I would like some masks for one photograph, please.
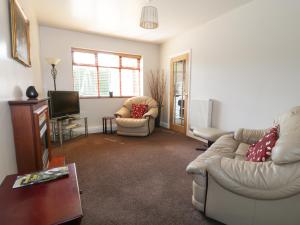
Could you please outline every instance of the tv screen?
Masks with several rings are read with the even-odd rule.
[[[48,91],[48,96],[50,99],[49,104],[49,108],[50,116],[51,118],[67,116],[67,115],[78,114],[80,113],[79,97],[79,93],[75,91]]]

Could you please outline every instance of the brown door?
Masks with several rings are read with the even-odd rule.
[[[171,129],[185,134],[186,132],[187,117],[188,89],[188,63],[189,55],[185,54],[171,59],[170,78],[170,127]]]

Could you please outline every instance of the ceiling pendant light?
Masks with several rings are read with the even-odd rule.
[[[151,5],[150,6],[151,0],[148,0],[148,5],[144,6],[142,9],[142,11],[140,21],[140,27],[144,28],[145,29],[154,29],[158,28],[158,13],[157,8]]]

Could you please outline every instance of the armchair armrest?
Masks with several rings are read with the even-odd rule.
[[[256,129],[258,130],[252,129],[247,129],[241,128],[237,130],[234,135],[235,140],[249,144],[253,144],[257,142],[267,133],[269,129]]]
[[[150,117],[154,118],[155,119],[158,115],[158,108],[151,108],[148,112],[143,115],[143,118]]]
[[[125,118],[130,118],[130,112],[127,108],[123,106],[123,107],[114,114],[116,118],[117,117],[118,119],[118,117]]]
[[[206,160],[208,174],[221,186],[226,189],[237,194],[250,198],[267,200],[272,200],[286,198],[299,193],[300,191],[300,163],[296,163],[280,165],[276,165],[272,161],[260,162],[259,163],[221,157],[215,157]]]

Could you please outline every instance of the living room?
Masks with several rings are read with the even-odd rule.
[[[80,224],[279,224],[298,224],[300,220],[297,210],[299,206],[299,136],[299,94],[296,90],[300,81],[299,60],[300,56],[299,37],[300,2],[295,0],[282,1],[278,0],[193,0],[188,2],[165,0],[144,1],[140,0],[90,0],[86,1],[72,0],[2,0],[0,7],[0,81],[0,118],[2,129],[0,137],[0,197],[5,196],[4,188],[5,178],[13,174],[21,174],[19,162],[28,158],[19,159],[18,152],[21,138],[17,138],[12,106],[21,100],[27,102],[26,90],[33,85],[40,99],[48,98],[48,91],[77,92],[80,115],[87,118],[87,134],[68,140],[68,134],[61,136],[52,130],[53,124],[48,126],[49,132],[60,139],[61,143],[53,142],[51,152],[53,158],[62,158],[67,166],[74,163],[78,179]],[[252,145],[258,144],[260,139],[274,137],[277,141],[272,147],[272,155],[266,148],[267,161],[251,159]],[[12,4],[21,9],[20,13],[25,19],[23,30],[28,37],[21,48],[16,47],[20,42],[14,30],[20,27],[12,22]],[[124,114],[131,116],[132,104],[147,104],[142,128],[136,129]],[[103,70],[117,73],[117,78],[102,90],[101,74]],[[15,206],[1,199],[0,208],[7,221],[19,213],[15,211],[2,210],[6,205]],[[61,182],[63,179],[11,190],[20,192]],[[151,84],[154,78],[158,78],[160,100],[155,98]],[[90,78],[82,82],[79,68],[88,68],[95,73],[89,73]],[[32,215],[36,224],[60,224],[69,220],[47,222],[37,219],[39,215]],[[113,133],[105,133],[103,118],[112,118],[112,124],[108,121],[108,132],[112,127]],[[101,60],[114,57],[116,64],[100,64]],[[147,6],[156,13],[144,15],[142,9]],[[18,131],[22,138],[28,132],[21,127]],[[150,28],[144,22],[145,18],[154,21]],[[24,59],[20,59],[20,50],[27,52]],[[40,210],[41,217],[48,218],[46,211]],[[180,78],[180,65],[185,77]],[[80,124],[79,133],[84,130],[84,125]],[[286,137],[289,141],[287,145],[282,144]],[[20,212],[19,223],[25,214]],[[132,99],[135,95],[143,100]],[[152,97],[157,102],[152,105]],[[52,112],[49,104],[50,117]],[[129,66],[125,66],[126,59]],[[92,80],[96,73],[96,80]]]

